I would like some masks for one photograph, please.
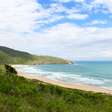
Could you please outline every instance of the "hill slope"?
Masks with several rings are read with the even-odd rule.
[[[38,56],[30,54],[30,53],[18,51],[10,48],[0,46],[0,61],[1,65],[2,63],[17,64],[51,64],[49,63],[53,64],[51,63],[58,64],[63,64],[67,63],[66,64],[70,63],[70,61],[55,57],[47,56]]]
[[[79,90],[65,89],[65,88],[52,85],[44,83],[39,81],[26,79],[22,77],[19,77],[14,74],[11,73],[7,74],[2,66],[0,66],[0,112],[112,112],[112,96],[111,96],[104,94],[88,92],[81,91]]]

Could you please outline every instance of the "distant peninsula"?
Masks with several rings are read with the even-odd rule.
[[[15,50],[7,47],[1,46],[0,47],[0,64],[5,64],[3,63],[12,64],[71,64],[72,62],[72,61],[60,58],[59,57],[47,56],[33,55],[29,53],[21,51]]]

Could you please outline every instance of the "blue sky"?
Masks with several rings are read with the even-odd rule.
[[[1,0],[0,9],[0,45],[9,47],[30,52],[34,54],[45,55],[49,55],[63,57],[68,59],[79,60],[112,60],[112,0],[9,0],[5,0],[3,1]]]
[[[53,11],[53,13],[58,16],[62,16],[64,17],[60,20],[51,23],[52,25],[54,24],[55,26],[57,22],[57,24],[64,23],[66,20],[66,22],[79,25],[84,26],[88,26],[105,27],[112,27],[112,13],[109,9],[106,3],[96,3],[96,4],[92,2],[96,2],[93,0],[67,0],[67,2],[64,2],[64,0],[38,0],[38,1],[45,9],[49,9],[55,5],[53,4],[58,5],[54,7],[60,10],[54,13]],[[76,15],[78,17],[72,17]],[[90,22],[94,24],[89,24],[87,23],[91,23]],[[97,22],[92,22],[94,21],[99,21]],[[69,9],[71,11],[69,12]],[[71,13],[72,14],[68,14],[70,13]],[[61,9],[62,7],[62,11]],[[108,3],[108,0],[107,1]]]

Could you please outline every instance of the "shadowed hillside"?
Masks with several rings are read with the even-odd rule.
[[[49,56],[38,56],[30,54],[30,53],[18,51],[10,48],[0,46],[0,62],[1,64],[5,63],[14,64],[51,64],[49,63],[53,64],[51,63],[58,64],[65,64],[70,63],[70,61],[55,57]]]

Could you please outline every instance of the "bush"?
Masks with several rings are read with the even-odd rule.
[[[9,73],[13,74],[17,74],[17,72],[14,68],[9,65],[5,64],[5,67],[6,73],[11,74]]]

